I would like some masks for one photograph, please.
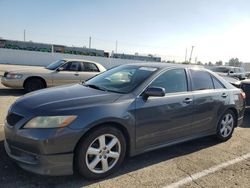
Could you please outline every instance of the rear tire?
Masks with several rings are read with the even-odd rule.
[[[27,80],[24,85],[24,88],[25,92],[28,92],[26,93],[30,92],[45,88],[46,87],[44,83],[41,79],[37,78],[32,78],[28,80]]]
[[[102,127],[95,130],[89,134],[81,140],[78,145],[75,152],[75,166],[79,173],[83,176],[88,179],[100,179],[105,177],[115,172],[119,168],[123,161],[125,157],[126,149],[126,142],[124,136],[121,131],[111,126],[105,126],[107,127]]]
[[[233,111],[231,110],[227,110],[222,116],[219,121],[217,128],[217,135],[216,133],[217,138],[221,141],[226,141],[230,139],[231,138],[234,131],[234,129],[236,125],[236,117]]]

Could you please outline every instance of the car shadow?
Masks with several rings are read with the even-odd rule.
[[[127,158],[118,172],[104,179],[96,181],[88,181],[81,177],[77,174],[69,176],[61,176],[55,177],[38,175],[25,171],[18,167],[15,163],[11,161],[7,155],[4,150],[4,145],[3,141],[0,141],[0,151],[1,155],[0,166],[1,171],[0,172],[1,181],[1,185],[6,186],[12,187],[14,185],[18,186],[19,185],[33,187],[82,187],[86,186],[106,180],[114,178],[128,173],[134,171],[168,160],[195,152],[196,152],[205,148],[211,147],[219,143],[214,137],[211,136],[200,139],[191,141],[173,146],[160,149],[133,157]]]
[[[14,89],[4,88],[0,88],[0,96],[21,96],[25,94],[25,91],[22,89]]]

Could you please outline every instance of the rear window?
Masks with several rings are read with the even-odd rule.
[[[219,80],[212,76],[213,83],[214,85],[214,89],[222,89],[226,87],[219,81]]]
[[[227,73],[231,70],[229,68],[225,67],[212,67],[211,70],[215,72]]]

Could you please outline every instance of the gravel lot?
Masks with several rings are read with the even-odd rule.
[[[4,138],[3,125],[8,108],[16,99],[24,94],[22,90],[10,89],[0,85],[0,153],[1,157],[0,164],[0,187],[89,187],[127,187],[131,188],[136,187],[164,187],[188,177],[193,177],[192,175],[234,159],[250,152],[250,109],[247,108],[243,126],[236,129],[232,139],[224,143],[219,143],[212,137],[208,137],[170,147],[165,148],[127,159],[118,173],[103,180],[97,181],[87,181],[77,175],[60,177],[52,177],[36,175],[25,171],[20,168],[8,158],[4,150],[4,146],[3,142]],[[186,183],[181,187],[250,187],[250,158],[246,158],[235,164],[233,164],[209,174]]]

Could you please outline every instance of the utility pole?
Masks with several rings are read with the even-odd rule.
[[[187,49],[186,47],[185,56],[185,62],[187,62]]]
[[[24,28],[24,36],[23,34],[24,38],[24,43],[26,40],[26,30]]]
[[[91,48],[91,35],[89,38],[89,48]]]
[[[194,46],[192,46],[190,54],[189,63],[191,63],[192,55]]]
[[[118,41],[116,39],[116,46],[115,51],[117,54],[118,45]]]

